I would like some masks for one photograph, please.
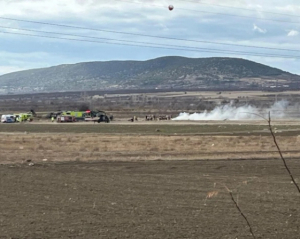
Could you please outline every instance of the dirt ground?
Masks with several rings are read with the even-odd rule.
[[[192,123],[135,123],[131,124],[118,122],[113,124],[53,124],[49,123],[17,124],[0,124],[0,239],[93,238],[171,238],[252,238],[248,226],[231,199],[227,189],[232,190],[235,199],[252,226],[256,238],[299,238],[300,217],[299,212],[299,194],[284,168],[265,124],[258,122],[251,124],[249,122],[196,124]],[[296,180],[300,184],[300,126],[299,122],[277,122],[274,126],[278,142]]]
[[[0,238],[30,239],[37,238],[179,238],[252,238],[246,223],[239,213],[224,186],[232,190],[239,206],[247,217],[257,238],[290,238],[299,238],[299,195],[291,182],[279,160],[244,160],[240,161],[157,161],[135,162],[109,162],[44,164],[40,163],[32,167],[25,165],[0,165],[1,182],[0,207]],[[290,167],[299,180],[300,175],[300,162],[296,160],[289,160]]]

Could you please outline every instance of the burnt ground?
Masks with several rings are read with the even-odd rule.
[[[232,190],[238,204],[247,217],[257,238],[299,238],[300,217],[299,212],[299,194],[286,172],[280,160],[239,160],[234,161],[156,161],[134,162],[80,162],[58,163],[38,163],[31,167],[26,164],[0,165],[0,238],[28,239],[43,238],[171,238],[252,238],[246,223],[235,206],[224,186]],[[287,160],[296,178],[300,178],[300,160]]]

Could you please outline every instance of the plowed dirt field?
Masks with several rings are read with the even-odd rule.
[[[175,239],[190,238],[252,238],[248,226],[231,199],[226,187],[231,190],[239,206],[248,219],[257,238],[299,238],[300,217],[299,212],[299,194],[286,173],[280,160],[243,160],[219,161],[156,161],[134,162],[80,162],[58,163],[37,163],[33,167],[26,164],[0,165],[0,181],[1,187],[0,202],[0,238],[29,239],[42,238],[165,238]],[[288,160],[289,164],[298,181],[300,175],[300,162],[296,160]]]

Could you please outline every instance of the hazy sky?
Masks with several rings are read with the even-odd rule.
[[[0,0],[0,74],[26,69],[45,67],[62,64],[66,64],[89,61],[126,60],[145,60],[168,55],[194,57],[233,57],[244,58],[279,68],[294,73],[300,74],[300,26],[300,0],[294,0],[221,0],[125,0]],[[162,37],[201,41],[216,42],[295,50],[299,51],[285,51],[273,49],[249,48],[235,46],[187,41],[182,41],[118,33],[122,32],[157,36]],[[30,21],[78,26],[82,28],[70,28],[3,19],[8,18]],[[166,44],[160,48],[151,48],[101,43],[105,41],[112,43],[131,44],[136,45],[143,41],[143,45]],[[76,41],[11,34],[12,33],[38,35],[65,38],[80,39],[84,41]],[[205,49],[212,49],[236,51],[236,54],[214,53],[205,51]],[[294,59],[275,57],[267,57],[263,54],[299,56],[299,59]],[[202,49],[178,50],[165,48],[174,48],[174,44],[178,47],[193,47]],[[43,33],[24,31],[24,29],[30,30],[54,32],[59,34]],[[112,31],[114,32],[88,30],[83,28],[89,28]],[[170,3],[174,6],[174,10],[170,12],[167,8]],[[262,56],[248,56],[254,53],[262,53]],[[99,39],[98,38],[116,39],[115,41]],[[242,17],[234,17],[229,15],[238,15]],[[73,36],[69,35],[78,35],[83,37]],[[242,51],[247,53],[238,53]]]

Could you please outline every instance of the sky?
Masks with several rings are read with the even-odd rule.
[[[236,57],[250,60],[281,69],[296,74],[300,74],[300,0],[294,0],[221,0],[95,0],[0,0],[0,75],[22,70],[83,62],[119,60],[146,60],[164,56],[180,56],[197,58],[210,57]],[[174,9],[169,12],[168,5],[173,5]],[[74,26],[65,27],[57,25]],[[44,37],[31,36],[39,35]]]

